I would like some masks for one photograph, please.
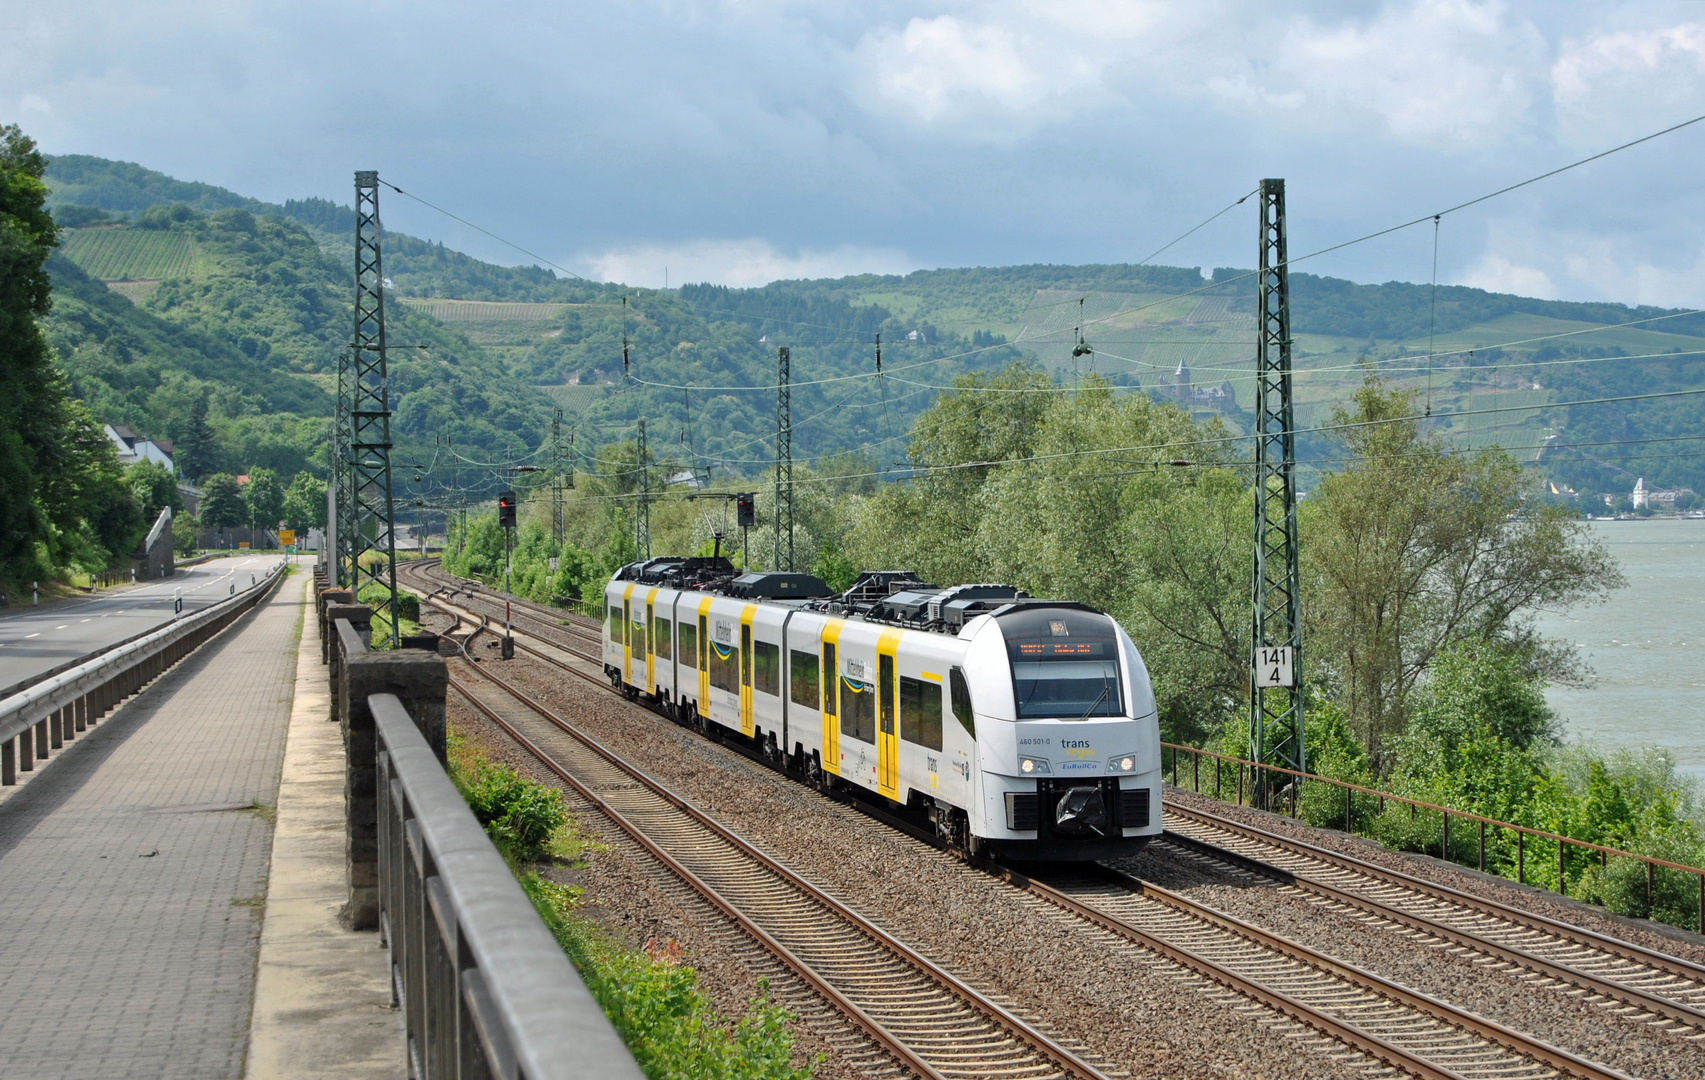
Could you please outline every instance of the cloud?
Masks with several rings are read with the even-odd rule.
[[[1572,6],[1534,0],[1307,0],[1263,7],[1238,0],[863,0],[637,0],[620,6],[520,0],[489,13],[439,0],[381,0],[366,23],[333,0],[286,5],[1,1],[0,97],[49,154],[91,152],[274,200],[320,194],[348,202],[352,169],[375,168],[402,187],[535,251],[578,253],[587,273],[657,284],[701,278],[750,285],[775,277],[948,266],[1131,261],[1187,231],[1268,176],[1286,177],[1292,249],[1315,250],[1468,199],[1705,109],[1705,33],[1692,10],[1623,0]],[[1688,178],[1705,172],[1705,125],[1447,218],[1440,278],[1582,297],[1705,303],[1705,275],[1687,278],[1705,241]],[[1311,260],[1308,270],[1366,281],[1428,279],[1432,247],[1420,229]],[[1189,266],[1249,266],[1255,257],[1253,211],[1244,205],[1167,252],[1164,259]],[[386,225],[502,261],[523,257],[408,200],[388,200]],[[367,39],[371,63],[352,67],[326,41]]]
[[[1554,99],[1564,134],[1577,143],[1629,135],[1628,121],[1631,116],[1653,117],[1648,126],[1657,127],[1660,119],[1680,120],[1699,113],[1700,100],[1705,100],[1705,23],[1686,22],[1641,30],[1621,30],[1564,41],[1550,72]]]
[[[1385,4],[1371,19],[1320,19],[1298,14],[1283,31],[1270,53],[1250,53],[1237,74],[1209,77],[1208,88],[1223,99],[1253,108],[1310,106],[1309,124],[1343,130],[1362,126],[1370,114],[1390,134],[1404,141],[1467,144],[1500,137],[1528,116],[1546,47],[1542,36],[1525,20],[1510,17],[1505,4],[1450,0],[1422,0],[1409,5]]]
[[[778,250],[766,240],[756,238],[740,240],[700,240],[682,244],[653,244],[614,249],[576,260],[586,268],[587,276],[602,280],[662,287],[666,270],[670,285],[701,282],[738,287],[757,287],[779,279],[830,278],[862,273],[901,274],[920,268],[918,263],[902,251],[845,245],[829,250],[800,250],[790,254]]]
[[[932,18],[911,18],[902,29],[881,29],[867,36],[854,54],[854,64],[869,73],[869,92],[892,109],[925,124],[973,121],[972,135],[1022,130],[1041,120],[1066,96],[1093,93],[1099,74],[1095,63],[1061,54],[1054,44],[1008,27],[945,15]]]
[[[1464,274],[1457,283],[1491,291],[1553,300],[1558,297],[1558,290],[1548,274],[1543,270],[1533,266],[1519,265],[1499,255],[1487,254]]]

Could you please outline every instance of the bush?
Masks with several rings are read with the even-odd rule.
[[[470,808],[496,844],[514,861],[533,861],[541,857],[550,838],[568,819],[560,792],[522,777],[512,768],[477,760],[471,770],[455,777]]]
[[[181,557],[193,557],[198,551],[200,523],[196,515],[180,514],[173,517],[173,543],[176,554]]]

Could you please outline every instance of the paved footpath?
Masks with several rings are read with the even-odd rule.
[[[327,669],[322,665],[316,621],[307,619],[296,656],[296,689],[285,750],[245,1079],[266,1080],[312,1077],[322,1080],[405,1080],[407,1057],[401,1012],[392,1007],[388,958],[377,933],[348,931],[341,918],[348,899],[345,847],[344,756],[339,725],[331,721]]]
[[[0,1074],[9,1077],[239,1077],[243,1070],[279,779],[295,681],[303,589],[288,581],[278,593],[50,761],[49,768],[0,803]]]

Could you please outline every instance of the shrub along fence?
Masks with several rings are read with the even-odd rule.
[[[1198,748],[1163,742],[1163,763],[1169,767],[1173,786],[1241,805],[1254,805],[1258,790],[1290,816],[1412,850],[1567,894],[1571,876],[1577,883],[1578,898],[1630,892],[1626,882],[1631,870],[1636,882],[1643,871],[1644,893],[1626,897],[1639,914],[1679,924],[1682,913],[1705,935],[1705,869],[1631,852],[1413,799],[1324,776],[1263,764]]]

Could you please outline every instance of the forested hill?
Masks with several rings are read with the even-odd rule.
[[[909,423],[955,375],[1029,356],[1065,379],[1091,371],[1120,385],[1164,392],[1180,367],[1221,398],[1211,407],[1238,430],[1253,402],[1254,281],[1246,270],[1116,264],[966,268],[775,283],[750,290],[692,283],[666,292],[562,278],[542,267],[498,266],[402,233],[386,233],[385,268],[393,290],[393,341],[450,341],[425,367],[401,358],[410,439],[446,433],[493,452],[508,429],[517,445],[538,446],[553,402],[564,409],[582,450],[633,438],[644,417],[653,449],[682,467],[759,471],[773,452],[776,348],[792,349],[796,456],[862,449],[879,463],[902,462]],[[1652,486],[1705,487],[1705,462],[1684,439],[1705,426],[1698,396],[1551,409],[1551,403],[1705,388],[1705,316],[1614,304],[1549,301],[1462,287],[1390,282],[1373,286],[1297,272],[1291,276],[1300,424],[1322,424],[1369,368],[1429,398],[1437,430],[1469,447],[1499,443],[1529,462],[1552,435],[1542,463],[1551,480],[1590,492],[1625,492],[1640,475]],[[336,348],[346,337],[353,212],[324,198],[269,204],[125,163],[71,155],[50,162],[51,207],[68,230],[63,254],[165,325],[198,330],[239,359],[198,369],[141,331],[145,391],[74,352],[72,370],[92,401],[122,401],[119,418],[172,432],[170,384],[213,382],[224,388],[232,444],[282,447],[288,421],[257,435],[260,415],[281,407],[277,378],[305,379],[327,392]],[[445,426],[424,426],[413,406],[441,407]],[[318,448],[303,426],[289,453],[301,458]],[[1331,461],[1330,446],[1315,436],[1303,455]],[[884,377],[876,380],[875,337],[883,338]],[[1073,355],[1080,332],[1091,352]]]
[[[78,395],[102,421],[127,424],[147,434],[181,440],[194,402],[206,397],[217,442],[215,456],[196,471],[242,471],[259,464],[290,474],[311,466],[323,470],[338,358],[351,332],[348,278],[298,222],[234,206],[207,214],[181,204],[144,211],[134,224],[90,226],[68,231],[49,267],[55,285],[55,304],[43,327]],[[391,352],[393,431],[398,461],[430,459],[439,438],[449,438],[479,457],[538,446],[549,423],[550,403],[455,329],[398,304],[390,319]]]

